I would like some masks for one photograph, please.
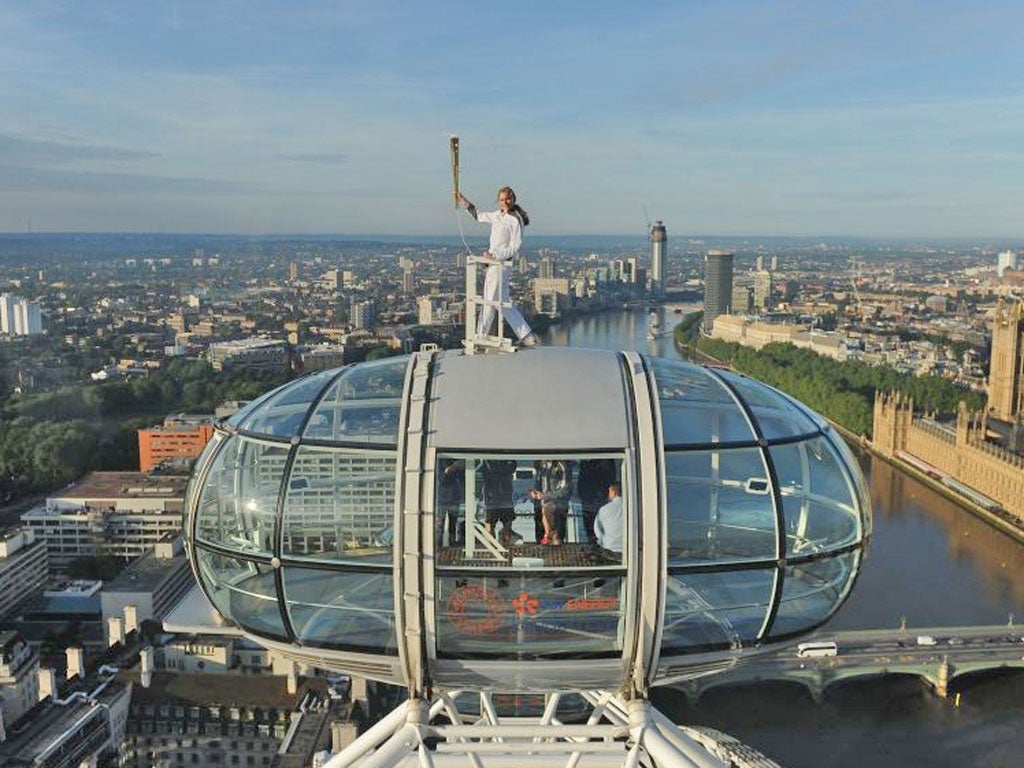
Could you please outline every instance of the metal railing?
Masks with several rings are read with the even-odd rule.
[[[466,303],[464,345],[466,354],[473,354],[490,350],[505,352],[511,352],[515,349],[511,340],[504,335],[504,311],[512,307],[512,301],[501,301],[501,289],[504,283],[504,270],[508,265],[502,261],[478,256],[466,256]],[[498,300],[490,300],[483,297],[478,289],[479,281],[478,265],[484,265],[484,272],[491,268],[497,269]],[[482,335],[477,334],[478,313],[487,307],[492,307],[496,310],[497,324],[497,333]]]

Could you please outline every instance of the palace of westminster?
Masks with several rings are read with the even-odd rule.
[[[970,413],[962,400],[954,424],[941,423],[929,414],[915,414],[912,400],[898,394],[875,394],[872,444],[886,457],[901,460],[993,511],[1000,507],[1019,520],[1024,520],[1024,302],[1000,301],[994,318],[987,408],[984,412]]]

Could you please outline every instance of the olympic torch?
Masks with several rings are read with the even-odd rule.
[[[459,139],[457,135],[452,134],[450,137],[450,148],[453,182],[455,205],[457,210],[459,207]]]

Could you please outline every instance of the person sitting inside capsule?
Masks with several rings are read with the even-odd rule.
[[[608,496],[609,501],[599,509],[595,522],[595,529],[598,545],[607,550],[618,553],[622,553],[624,534],[624,515],[620,483],[614,482],[609,485]]]

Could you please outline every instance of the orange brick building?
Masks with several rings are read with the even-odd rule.
[[[164,425],[138,431],[140,472],[147,473],[164,461],[169,459],[186,460],[198,457],[214,433],[213,416],[180,414],[166,417]]]

